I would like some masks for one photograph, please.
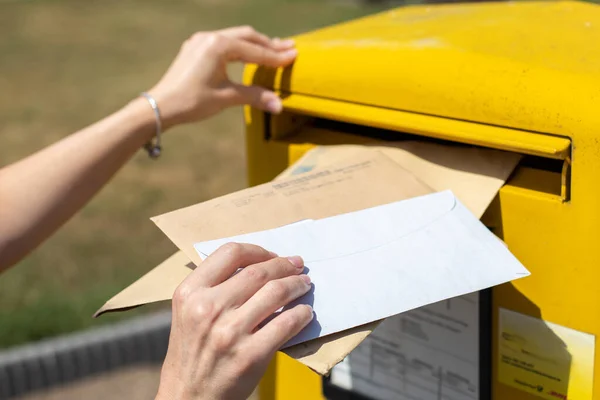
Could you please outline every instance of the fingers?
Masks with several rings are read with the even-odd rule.
[[[287,305],[305,294],[311,289],[310,278],[306,275],[301,275],[297,276],[290,276],[283,278],[269,281],[260,289],[246,302],[237,311],[247,331],[252,331],[260,324],[279,309]]]
[[[236,39],[240,39],[244,40],[267,47],[270,46],[271,40],[265,35],[256,31],[255,29],[249,26],[238,26],[220,30],[219,33],[232,38]]]
[[[281,40],[277,38],[271,39],[267,36],[257,31],[250,26],[241,26],[239,27],[234,27],[221,30],[219,33],[232,38],[244,40],[261,46],[270,48],[274,50],[282,51],[294,48],[294,40]]]
[[[294,61],[297,55],[297,50],[292,48],[284,51],[277,51],[268,47],[261,46],[247,41],[236,39],[232,39],[224,42],[224,55],[228,61],[239,61],[247,63],[252,63],[275,68],[289,65]]]
[[[279,315],[270,321],[253,335],[254,346],[261,348],[262,351],[268,354],[274,353],[278,350],[287,342],[295,336],[310,323],[313,318],[313,311],[310,306],[301,304],[283,312]]]
[[[287,258],[275,258],[265,262],[249,266],[225,282],[218,286],[217,291],[220,293],[228,293],[226,306],[235,308],[239,307],[252,297],[259,294],[257,292],[271,281],[300,274],[304,269],[304,265],[303,260],[298,256]],[[217,296],[224,297],[217,294]]]
[[[295,41],[292,39],[283,39],[275,38],[271,40],[271,47],[276,50],[282,51],[284,50],[293,49],[295,46]]]
[[[276,255],[258,246],[247,244],[233,243],[229,243],[222,246],[213,253],[197,268],[190,274],[189,278],[196,284],[206,287],[211,287],[220,284],[229,278],[240,268],[267,261],[276,257]]]
[[[277,114],[281,112],[283,107],[281,100],[274,92],[264,88],[256,86],[246,86],[242,84],[234,83],[230,83],[228,86],[222,89],[221,94],[228,105],[242,105],[249,104],[258,109],[272,113]]]

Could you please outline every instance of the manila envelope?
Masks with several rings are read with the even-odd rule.
[[[519,162],[519,155],[497,151],[464,147],[453,147],[428,143],[404,142],[391,147],[383,146],[366,147],[349,145],[318,147],[307,154],[274,181],[156,217],[152,219],[180,250],[106,303],[96,314],[126,309],[148,303],[170,299],[177,286],[201,261],[192,243],[277,227],[306,218],[316,219],[349,212],[443,190],[456,188],[455,195],[479,218]],[[284,352],[321,374],[326,374],[364,340],[379,323],[375,322],[287,348]]]

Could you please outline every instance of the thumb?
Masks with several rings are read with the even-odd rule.
[[[247,104],[259,109],[276,114],[280,113],[282,110],[282,106],[281,99],[273,92],[267,89],[257,86],[247,86],[236,83],[231,83],[223,92],[226,101],[231,105],[245,105]]]

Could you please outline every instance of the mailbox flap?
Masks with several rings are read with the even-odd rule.
[[[570,158],[571,140],[568,138],[494,126],[477,124],[465,121],[442,118],[344,102],[299,95],[290,95],[285,98],[284,103],[285,110],[294,113],[346,122],[354,124],[439,139],[491,148],[547,158],[564,160]],[[271,133],[275,138],[283,133],[275,131]],[[332,136],[333,132],[328,132],[326,136]],[[287,119],[285,114],[282,119]]]

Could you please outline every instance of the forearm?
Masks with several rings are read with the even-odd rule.
[[[146,99],[140,97],[112,115],[15,164],[0,169],[0,272],[17,262],[54,232],[89,201],[109,180],[155,133],[155,116]],[[160,81],[149,92],[159,105],[163,130],[178,123],[187,123],[202,120],[230,106],[248,104],[273,113],[281,112],[281,101],[274,92],[257,86],[243,86],[230,81],[227,75],[226,64],[232,60],[278,67],[291,64],[296,56],[292,41],[271,40],[248,27],[238,27],[211,33],[197,33],[185,42],[176,58]]]
[[[0,169],[0,272],[17,262],[54,232],[87,203],[110,179],[155,133],[155,123],[151,108],[145,99],[140,98],[104,119],[16,163]]]

